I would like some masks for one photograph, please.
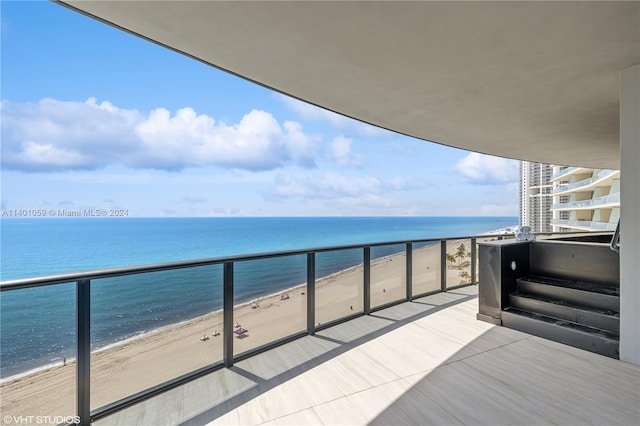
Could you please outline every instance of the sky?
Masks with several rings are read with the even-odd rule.
[[[518,216],[518,162],[456,149],[379,129],[279,94],[138,38],[47,1],[2,1],[1,6],[1,206],[4,213],[22,209],[47,211],[96,209],[123,210],[131,217],[206,216]]]

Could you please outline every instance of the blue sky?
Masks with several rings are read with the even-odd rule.
[[[48,2],[1,1],[1,29],[2,209],[127,209],[129,216],[517,216],[518,162],[476,154],[394,134],[305,104],[222,72]]]

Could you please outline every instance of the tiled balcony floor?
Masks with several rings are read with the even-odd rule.
[[[240,362],[230,369],[223,369],[98,421],[96,425],[229,424],[316,424],[453,425],[498,424],[640,425],[640,367],[476,320],[478,288],[472,286],[398,305],[333,327]]]

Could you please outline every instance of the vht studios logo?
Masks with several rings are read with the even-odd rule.
[[[26,424],[80,424],[80,416],[18,416],[7,415],[3,416],[4,425],[17,424],[15,425]]]

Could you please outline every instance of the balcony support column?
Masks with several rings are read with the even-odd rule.
[[[440,258],[441,262],[441,291],[444,292],[446,291],[446,285],[447,265],[446,267],[447,259],[447,241],[442,239],[441,244],[441,254]]]
[[[223,359],[225,367],[229,368],[229,367],[233,366],[234,355],[233,344],[233,333],[234,329],[233,324],[233,301],[234,297],[233,290],[233,274],[234,266],[233,262],[224,262],[223,273]]]
[[[637,257],[640,252],[640,176],[640,123],[640,64],[621,70],[620,81],[620,128],[621,202],[620,223],[621,237],[620,260],[620,343],[619,354],[622,361],[640,365],[640,264]]]
[[[476,262],[477,256],[477,242],[476,238],[471,238],[470,242],[471,246],[471,284],[475,285],[476,283],[477,285],[476,274],[477,276],[476,268],[477,260]]]
[[[315,333],[315,262],[315,253],[307,253],[307,287],[306,291],[307,297],[307,330],[310,336]]]
[[[412,243],[407,243],[406,246],[406,300],[409,301],[413,300],[412,283],[412,247],[413,247]]]
[[[365,247],[363,255],[364,259],[363,260],[364,294],[363,309],[365,314],[368,315],[371,313],[371,285],[370,281],[371,265],[371,247]]]
[[[90,294],[90,280],[85,279],[77,281],[76,285],[77,321],[77,355],[76,372],[77,412],[80,419],[80,425],[91,425],[90,410],[90,396],[91,392],[90,381],[90,334],[90,303],[91,299]]]

